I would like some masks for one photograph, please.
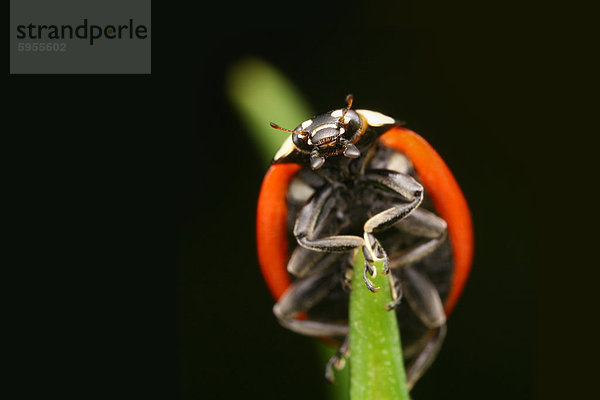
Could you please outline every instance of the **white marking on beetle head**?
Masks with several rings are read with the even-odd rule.
[[[330,115],[335,118],[337,118],[341,117],[344,111],[344,109],[340,109],[333,111]]]
[[[395,120],[392,118],[381,113],[374,111],[360,109],[355,111],[366,119],[367,123],[371,126],[375,126],[376,127],[381,126],[387,124],[394,124]]]
[[[292,140],[292,134],[290,134],[282,144],[278,151],[277,152],[274,157],[275,162],[276,161],[291,154],[295,147]]]
[[[313,122],[312,119],[310,119],[305,121],[304,121],[301,125],[303,129],[305,129],[311,125],[312,125]]]

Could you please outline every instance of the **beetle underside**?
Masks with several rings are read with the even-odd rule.
[[[447,236],[445,222],[436,215],[426,193],[412,196],[419,184],[409,160],[395,150],[377,145],[359,176],[352,180],[332,183],[313,171],[304,168],[297,174],[289,186],[287,195],[289,244],[292,253],[287,269],[294,278],[292,285],[275,306],[274,310],[282,325],[302,334],[333,338],[344,343],[339,354],[331,361],[332,366],[347,351],[348,313],[348,274],[352,269],[352,259],[358,247],[347,238],[364,237],[366,243],[362,249],[369,265],[369,258],[382,258],[385,254],[389,260],[390,275],[397,297],[391,305],[398,318],[410,388],[435,358],[445,332],[445,317],[443,305],[449,291],[453,267],[451,246]],[[302,311],[309,317],[305,319],[295,318]],[[368,274],[375,271],[365,270],[365,282],[369,284]],[[365,226],[372,231],[365,233]],[[388,210],[396,210],[393,216]]]

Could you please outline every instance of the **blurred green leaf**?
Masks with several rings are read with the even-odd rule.
[[[293,129],[301,122],[313,116],[313,112],[295,87],[277,70],[265,62],[255,58],[249,58],[241,61],[232,66],[228,74],[226,84],[227,95],[239,114],[263,160],[268,164],[287,136],[285,132],[278,131],[270,127],[269,122],[274,122],[288,129]]]

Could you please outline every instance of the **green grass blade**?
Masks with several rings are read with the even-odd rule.
[[[410,400],[405,375],[398,325],[395,313],[385,311],[386,305],[392,301],[389,279],[389,275],[378,275],[371,280],[375,286],[380,288],[376,293],[372,293],[366,286],[363,279],[364,257],[360,251],[355,259],[354,272],[352,286],[353,290],[350,295],[350,347],[351,351],[350,364],[350,396],[352,400]],[[383,263],[375,263],[377,271],[382,271]]]

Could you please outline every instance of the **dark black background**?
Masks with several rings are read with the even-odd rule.
[[[550,398],[586,391],[586,370],[581,361],[593,337],[581,310],[570,305],[588,299],[579,278],[583,268],[571,257],[564,263],[555,250],[570,247],[567,230],[559,227],[580,188],[563,175],[564,143],[586,137],[563,135],[581,119],[567,116],[568,111],[586,112],[574,106],[585,63],[577,57],[588,34],[540,24],[542,10],[517,7],[489,8],[470,3],[425,7],[404,3],[370,2],[362,7],[348,2],[338,8],[297,3],[283,12],[274,7],[216,5],[213,10],[154,4],[152,30],[152,76],[10,76],[9,140],[17,139],[8,170],[15,184],[10,193],[17,223],[11,236],[19,243],[11,270],[18,272],[14,306],[19,355],[14,369],[24,375],[23,394],[39,389],[69,397],[224,399],[256,396],[262,398],[322,398],[322,366],[315,360],[312,341],[279,328],[271,312],[272,302],[260,277],[254,251],[254,207],[264,167],[224,94],[224,76],[229,65],[246,56],[259,56],[276,66],[298,86],[316,111],[340,106],[347,92],[354,93],[357,107],[377,110],[401,118],[430,141],[452,168],[471,206],[476,232],[476,254],[472,273],[462,299],[449,322],[449,334],[438,360],[412,393],[415,398],[501,399]]]

